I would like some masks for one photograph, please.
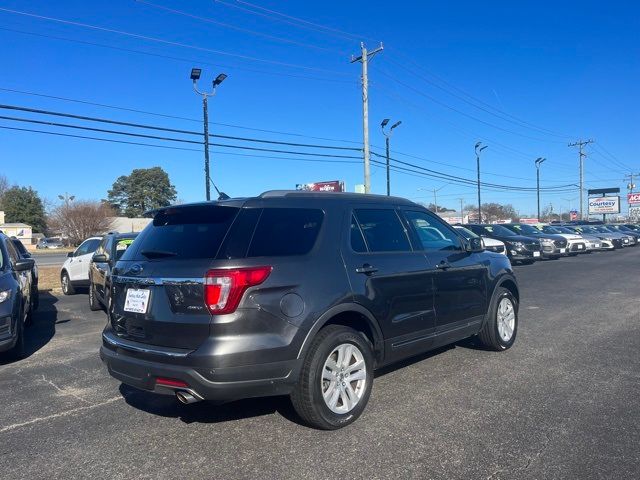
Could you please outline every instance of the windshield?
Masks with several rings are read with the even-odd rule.
[[[545,233],[555,234],[566,233],[574,233],[566,230],[561,230],[561,227],[556,227],[546,226],[542,228]]]
[[[519,233],[525,235],[541,235],[542,233],[541,231],[534,227],[530,225],[524,224],[520,224],[516,225],[513,225],[506,228],[511,228],[515,230]]]
[[[516,233],[500,225],[483,225],[484,229],[491,234],[495,234],[493,235],[508,237],[517,235]]]
[[[474,238],[478,238],[479,236],[474,233],[466,228],[459,226],[457,226],[453,227],[467,239]]]

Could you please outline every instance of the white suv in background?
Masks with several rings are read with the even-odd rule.
[[[486,237],[482,237],[486,250],[489,251],[503,254],[507,256],[506,248],[504,242],[499,240]],[[460,233],[467,239],[478,237],[478,235],[461,225],[454,225],[454,228]]]
[[[90,237],[81,243],[74,252],[70,252],[67,259],[61,267],[60,277],[62,289],[65,295],[74,295],[76,287],[86,287],[89,283],[89,278],[88,276],[90,261],[94,253],[101,241],[103,237]]]

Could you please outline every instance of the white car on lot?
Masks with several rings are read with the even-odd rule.
[[[75,287],[87,287],[90,281],[88,276],[90,261],[94,253],[101,241],[103,237],[90,237],[81,243],[74,252],[70,252],[60,271],[60,277],[62,289],[65,295],[71,295],[75,293]]]
[[[504,242],[494,239],[486,237],[482,237],[485,245],[486,250],[507,255],[506,248]],[[454,228],[466,238],[469,239],[474,237],[478,237],[478,235],[463,226],[458,225],[454,225]]]
[[[603,249],[602,241],[596,237],[587,236],[578,233],[566,227],[553,225],[546,225],[542,227],[542,232],[560,235],[567,239],[568,243],[568,251],[574,253],[590,253],[593,251]]]

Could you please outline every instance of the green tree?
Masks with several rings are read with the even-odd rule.
[[[170,182],[168,174],[159,166],[146,169],[134,169],[129,176],[120,176],[113,184],[112,189],[108,191],[108,197],[107,202],[118,212],[128,217],[137,217],[142,215],[145,211],[170,205],[177,197],[176,189]]]
[[[43,203],[37,192],[30,187],[21,187],[16,186],[6,189],[0,200],[0,207],[5,213],[5,221],[8,223],[25,223],[32,227],[34,232],[45,232],[46,226],[45,213]]]

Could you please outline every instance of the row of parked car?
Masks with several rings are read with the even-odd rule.
[[[505,351],[513,345],[517,336],[520,292],[510,260],[526,262],[637,244],[639,234],[636,226],[450,225],[424,207],[402,198],[362,194],[273,191],[255,197],[166,207],[155,210],[153,220],[139,236],[115,233],[87,239],[68,258],[59,273],[64,294],[73,294],[79,286],[88,287],[90,308],[106,308],[109,319],[102,333],[100,356],[112,376],[126,384],[158,394],[172,395],[185,405],[201,401],[223,402],[250,397],[288,394],[297,413],[309,425],[323,429],[338,429],[355,421],[365,409],[371,392],[375,370],[435,348],[471,337],[486,350]],[[33,266],[12,260],[12,276]]]
[[[512,262],[529,263],[543,259],[555,259],[565,256],[574,256],[584,253],[592,253],[596,251],[614,250],[626,247],[636,246],[640,241],[640,226],[632,224],[538,224],[534,225],[515,223],[508,224],[468,224],[455,226],[465,237],[470,238],[477,236],[483,237],[487,250],[506,254]]]

